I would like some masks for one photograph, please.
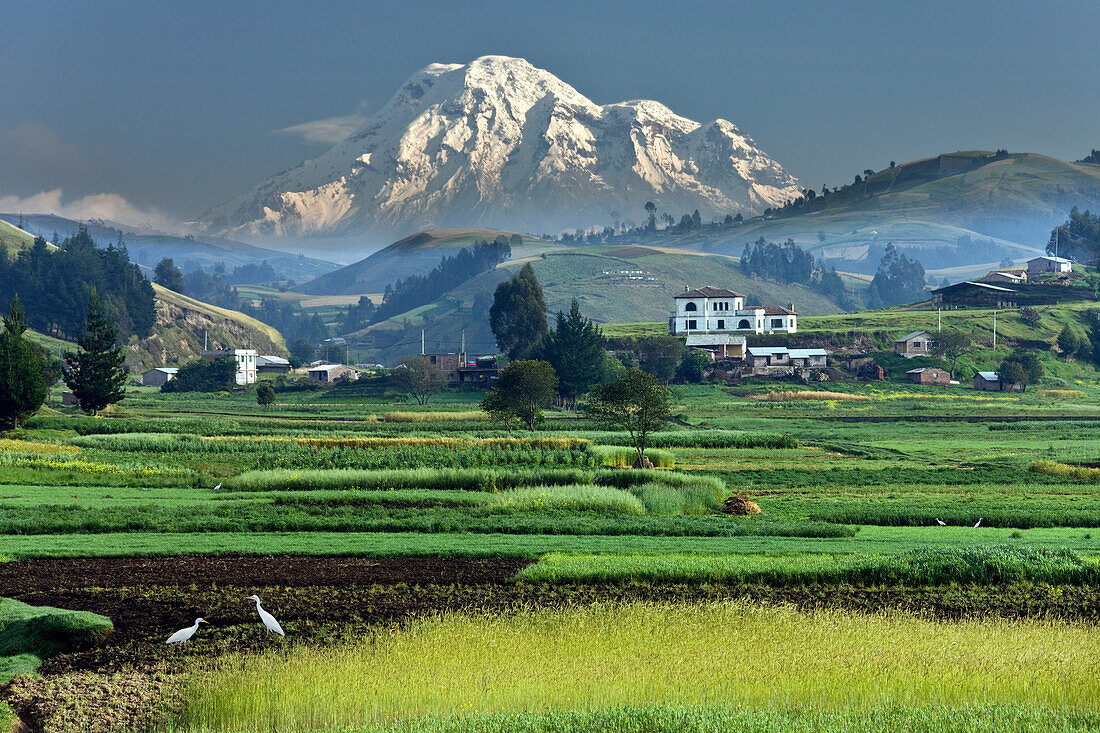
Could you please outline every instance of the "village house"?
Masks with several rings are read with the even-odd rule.
[[[239,387],[257,383],[257,374],[256,363],[257,351],[253,349],[225,349],[221,350],[203,350],[202,358],[210,360],[227,357],[232,357],[236,363],[235,382]]]
[[[163,387],[165,384],[176,376],[178,372],[178,368],[159,367],[147,370],[141,374],[140,384],[144,386],[150,386]]]
[[[997,372],[989,371],[980,371],[975,374],[973,382],[973,389],[981,391],[1022,391],[1022,385],[1017,383],[1011,384],[1003,384]]]
[[[1046,256],[1041,256],[1027,261],[1027,273],[1031,276],[1047,273],[1055,273],[1057,274],[1068,273],[1072,271],[1072,261],[1062,257]]]
[[[491,385],[499,375],[499,363],[497,355],[477,355],[472,359],[464,361],[464,365],[457,370],[458,384]]]
[[[324,364],[309,369],[307,373],[309,380],[324,384],[330,384],[340,379],[345,379],[353,381],[359,379],[359,374],[355,369],[339,364]]]
[[[809,368],[821,368],[826,366],[828,352],[822,349],[789,349],[785,347],[757,346],[750,346],[747,351],[746,362],[755,369],[762,369],[774,367]]]
[[[929,385],[945,386],[950,384],[950,373],[942,368],[932,367],[924,367],[906,371],[908,381],[916,384]]]
[[[277,356],[267,355],[257,355],[256,360],[256,370],[258,374],[263,373],[268,373],[285,374],[291,372],[291,366],[289,360]]]
[[[674,335],[698,335],[711,336],[725,334],[795,333],[797,329],[797,314],[791,305],[785,308],[778,306],[745,306],[743,295],[729,290],[706,286],[695,290],[688,289],[674,297],[675,307],[669,318],[669,334]],[[717,342],[714,346],[724,346]]]
[[[895,340],[894,345],[895,349],[895,353],[910,358],[917,356],[927,356],[931,354],[933,344],[932,341],[933,337],[928,331],[915,331]]]

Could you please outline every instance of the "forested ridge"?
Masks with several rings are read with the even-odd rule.
[[[99,249],[85,227],[81,226],[76,233],[60,242],[60,249],[51,250],[43,237],[36,237],[32,246],[17,253],[14,257],[0,252],[0,302],[9,302],[17,294],[26,308],[26,321],[30,328],[57,337],[73,340],[81,334],[92,287],[98,290],[106,314],[117,327],[120,337],[124,339],[131,335],[148,336],[154,326],[156,315],[153,288],[136,264],[131,263],[126,246],[120,241]]]

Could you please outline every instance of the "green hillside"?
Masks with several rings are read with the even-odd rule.
[[[877,262],[867,261],[868,245],[892,242],[919,257],[933,275],[950,268],[970,267],[959,275],[991,268],[1005,257],[1020,261],[1043,250],[1052,228],[1063,221],[1072,205],[1095,210],[1100,204],[1100,165],[1065,162],[1038,154],[997,155],[987,151],[968,151],[933,157],[881,170],[835,193],[817,197],[812,204],[775,215],[748,220],[740,224],[705,225],[697,229],[642,233],[621,237],[622,241],[739,255],[746,244],[760,237],[779,242],[789,238],[840,270],[873,271]],[[996,251],[991,255],[972,246],[970,252],[959,248],[959,237],[992,241]]]
[[[34,243],[34,236],[28,232],[6,221],[0,219],[0,247],[10,256],[23,249],[29,248]],[[49,248],[55,248],[54,244],[49,244]]]
[[[411,275],[425,274],[437,265],[444,256],[449,256],[480,241],[492,241],[502,236],[510,242],[513,258],[520,258],[562,247],[550,241],[500,230],[471,228],[467,229],[447,229],[423,231],[396,242],[360,261],[321,276],[298,287],[299,292],[314,295],[341,295],[382,293],[387,285]]]
[[[711,284],[746,294],[748,303],[784,305],[792,302],[800,313],[840,313],[840,308],[827,298],[800,285],[784,285],[745,276],[740,270],[736,258],[638,247],[593,247],[553,252],[510,261],[459,286],[434,302],[349,335],[354,342],[364,344],[367,358],[388,363],[419,349],[422,329],[427,351],[459,351],[464,331],[468,351],[495,352],[495,341],[488,327],[487,311],[497,284],[510,277],[527,261],[531,264],[543,288],[548,310],[551,314],[569,309],[571,299],[577,298],[585,315],[602,324],[649,320],[666,322],[674,296],[685,288]],[[867,287],[864,281],[849,278],[849,286],[857,292]]]

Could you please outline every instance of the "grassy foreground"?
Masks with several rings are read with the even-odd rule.
[[[342,646],[223,658],[193,676],[184,688],[180,728],[188,731],[331,730],[396,722],[413,718],[475,714],[526,715],[564,710],[589,711],[655,705],[723,706],[734,700],[764,717],[786,710],[862,711],[883,706],[958,708],[941,715],[965,719],[967,706],[1006,705],[1060,712],[1100,712],[1100,678],[1094,673],[1100,640],[1089,626],[1049,621],[978,620],[944,624],[903,616],[869,616],[833,612],[801,613],[786,607],[770,608],[730,602],[709,604],[657,604],[603,605],[502,616],[449,615],[415,622],[402,629],[380,630],[367,639]]]

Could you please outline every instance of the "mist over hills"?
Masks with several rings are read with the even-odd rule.
[[[800,184],[733,124],[720,119],[703,125],[678,115],[658,102],[642,100],[599,106],[553,75],[517,58],[485,56],[466,64],[433,64],[414,74],[362,127],[323,155],[270,178],[245,194],[210,210],[199,223],[208,231],[234,237],[347,240],[377,246],[422,229],[476,226],[534,232],[553,232],[605,223],[614,212],[638,212],[651,199],[671,210],[699,210],[706,218],[740,212],[749,217],[798,195]]]

